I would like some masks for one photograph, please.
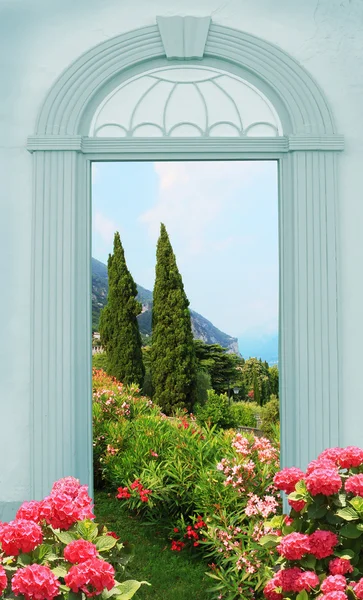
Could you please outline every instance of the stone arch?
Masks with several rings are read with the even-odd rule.
[[[339,444],[339,365],[338,358],[336,241],[337,155],[343,148],[343,137],[337,134],[330,108],[322,91],[306,70],[281,49],[254,36],[212,23],[209,18],[183,17],[158,18],[158,24],[120,35],[92,48],[75,61],[53,85],[42,106],[34,133],[28,140],[28,150],[34,154],[33,270],[32,331],[32,497],[43,498],[56,478],[72,474],[92,486],[91,350],[90,261],[91,220],[90,191],[91,161],[96,160],[222,160],[273,159],[279,163],[280,291],[280,339],[282,423],[282,461],[284,465],[306,466],[307,462],[325,447]],[[166,65],[176,60],[191,64],[222,65],[226,71],[238,74],[257,87],[273,104],[283,124],[283,136],[271,138],[254,137],[248,138],[88,138],[88,125],[98,104],[121,80],[154,66]]]

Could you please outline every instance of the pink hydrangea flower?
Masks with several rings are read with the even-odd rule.
[[[321,459],[317,459],[310,462],[306,470],[306,475],[308,476],[314,471],[319,468],[337,469],[337,466],[335,462],[327,458],[319,458]]]
[[[276,588],[280,585],[276,579],[272,578],[265,586],[263,591],[264,595],[267,599],[268,600],[282,600],[284,595],[280,594],[282,593],[276,592]]]
[[[324,594],[320,596],[320,600],[346,600],[349,598],[348,597],[344,592],[340,591],[333,591],[326,594]]]
[[[11,556],[16,556],[22,552],[26,553],[31,551],[43,542],[43,534],[40,526],[35,522],[23,519],[16,519],[16,520],[3,524],[0,529],[0,540],[4,554]]]
[[[303,572],[297,580],[295,586],[297,593],[304,590],[308,591],[312,588],[314,588],[318,586],[320,582],[319,577],[314,572],[310,571],[305,571],[307,572]]]
[[[353,446],[349,446],[342,449],[339,456],[338,461],[339,466],[344,469],[348,469],[359,466],[363,464],[363,449]]]
[[[73,564],[80,563],[93,558],[97,558],[97,549],[95,545],[91,542],[87,541],[83,539],[79,539],[71,542],[64,548],[64,558],[69,562]]]
[[[359,475],[354,475],[348,478],[345,483],[345,491],[353,493],[356,496],[362,496],[363,498],[363,474],[357,474]]]
[[[33,564],[23,568],[19,569],[12,578],[11,586],[13,591],[16,596],[23,595],[26,600],[51,600],[59,595],[60,582],[59,581],[48,566]]]
[[[278,472],[274,477],[273,481],[275,485],[278,489],[283,491],[288,494],[289,494],[295,490],[295,486],[297,482],[304,479],[305,475],[303,471],[298,468],[292,467],[290,468],[285,468]]]
[[[7,578],[6,573],[2,565],[0,565],[0,597],[2,594],[7,586]]]
[[[109,563],[97,558],[93,558],[81,563],[77,565],[73,565],[65,577],[65,582],[71,589],[75,593],[81,591],[85,593],[88,598],[102,593],[104,589],[110,590],[115,586],[115,582],[114,578],[115,572],[114,568]]]
[[[40,515],[45,521],[53,527],[65,530],[69,529],[75,522],[95,518],[92,509],[92,501],[88,494],[88,489],[86,485],[80,485],[79,481],[72,477],[67,477],[58,481],[54,484],[50,495],[41,502]]]
[[[355,588],[354,589],[355,594],[359,600],[363,600],[363,578],[362,578],[357,582],[356,582],[354,586],[352,584],[350,585]]]
[[[299,512],[305,507],[306,503],[304,500],[299,500],[293,501],[295,500],[288,499],[288,502],[291,507],[297,512]]]
[[[349,560],[342,558],[335,558],[329,562],[329,570],[332,575],[345,575],[345,574],[353,572],[354,569]]]
[[[30,501],[28,502],[24,502],[19,509],[16,514],[16,519],[23,519],[33,521],[37,523],[41,522],[41,517],[40,512],[42,503],[38,501]]]
[[[337,470],[332,468],[318,468],[313,471],[310,474],[306,479],[306,487],[312,496],[322,494],[327,496],[338,493],[342,486],[342,481]]]
[[[338,463],[342,449],[342,448],[338,447],[334,447],[332,448],[328,448],[323,451],[318,457],[318,460],[323,459],[327,459],[335,463],[335,465],[338,465]]]
[[[284,537],[276,548],[278,552],[288,560],[299,560],[306,554],[310,552],[309,536],[301,533],[294,532]]]
[[[347,581],[343,575],[330,575],[322,582],[321,586],[321,590],[324,594],[329,593],[335,591],[345,591],[347,586]]]
[[[337,535],[330,531],[318,530],[309,536],[310,553],[318,559],[326,558],[333,554],[334,548],[338,543],[338,539]]]

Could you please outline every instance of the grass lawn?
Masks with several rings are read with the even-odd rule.
[[[210,600],[212,595],[205,591],[214,584],[213,580],[206,576],[207,566],[186,552],[177,553],[170,550],[170,542],[164,538],[151,527],[145,527],[140,520],[127,514],[120,501],[104,492],[95,492],[95,510],[97,521],[104,524],[120,536],[120,541],[132,543],[135,549],[135,556],[129,566],[130,578],[148,581],[152,586],[142,586],[134,599],[147,600]]]

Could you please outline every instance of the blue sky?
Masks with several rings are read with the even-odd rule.
[[[210,320],[218,328],[235,337],[250,337],[275,334],[278,329],[278,209],[277,164],[271,161],[221,162],[175,162],[153,163],[149,162],[93,163],[93,256],[106,264],[108,253],[112,251],[113,236],[116,229],[120,232],[129,268],[136,282],[149,289],[153,288],[155,260],[155,250],[161,221],[166,225],[192,308]]]

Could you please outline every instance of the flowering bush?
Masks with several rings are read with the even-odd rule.
[[[275,517],[267,524],[281,530],[279,536],[265,535],[259,542],[266,547],[275,548],[279,557],[276,561],[280,568],[268,582],[264,589],[264,595],[269,600],[281,600],[285,598],[301,600],[318,597],[322,600],[346,600],[363,599],[363,549],[361,538],[363,531],[363,449],[355,447],[327,449],[308,465],[305,473],[295,468],[286,468],[275,475],[274,482],[278,488],[288,494],[288,499],[291,509],[289,517]]]
[[[56,482],[53,486],[50,495],[41,501],[24,502],[18,511],[14,520],[9,523],[0,523],[0,594],[7,593],[23,597],[27,600],[49,600],[61,596],[69,600],[72,592],[79,594],[77,598],[97,596],[106,592],[118,600],[127,600],[133,596],[143,582],[131,581],[122,581],[128,556],[125,552],[124,545],[118,541],[118,537],[107,529],[94,523],[91,500],[88,495],[87,486],[83,486],[74,477],[67,477]]]
[[[180,412],[173,418],[166,418],[156,406],[134,393],[135,399],[130,402],[132,416],[120,415],[116,418],[107,404],[105,411],[101,410],[108,399],[106,394],[97,395],[100,389],[106,389],[104,378],[97,374],[98,379],[94,384],[95,397],[94,406],[95,434],[103,440],[95,441],[99,454],[98,462],[103,481],[114,492],[122,507],[157,525],[157,529],[170,539],[170,551],[177,553],[189,551],[208,557],[214,586],[212,590],[215,598],[252,598],[256,592],[260,593],[271,574],[274,561],[272,549],[259,546],[259,539],[273,530],[263,524],[265,518],[281,513],[281,502],[279,492],[272,481],[278,469],[279,459],[278,444],[250,434],[238,434],[233,430],[199,425],[194,416]],[[115,392],[115,405],[123,402],[123,388],[120,384],[120,390]]]

